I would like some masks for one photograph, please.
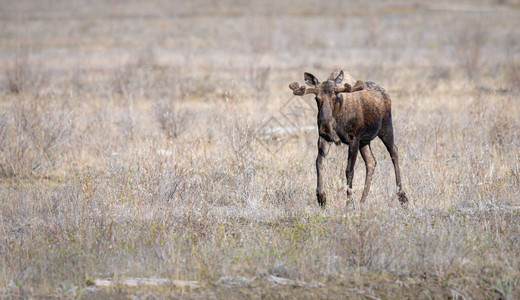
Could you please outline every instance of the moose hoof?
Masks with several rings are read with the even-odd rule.
[[[346,205],[345,207],[347,211],[351,210],[355,210],[356,209],[354,201],[352,197],[351,196],[347,198]]]
[[[404,191],[400,191],[402,192],[398,192],[397,194],[399,201],[403,208],[407,209],[408,207],[408,203],[409,201]]]
[[[324,193],[320,193],[322,194],[317,194],[317,199],[319,204],[321,208],[325,208],[326,204],[326,194]]]

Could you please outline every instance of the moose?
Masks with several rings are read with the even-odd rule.
[[[304,81],[309,87],[301,86],[296,82],[289,85],[294,95],[302,96],[306,94],[314,94],[318,107],[317,122],[319,134],[318,145],[318,153],[316,161],[317,177],[317,187],[316,194],[319,205],[324,208],[326,204],[326,194],[323,188],[323,162],[330,149],[331,143],[338,145],[342,143],[349,145],[348,156],[348,161],[346,169],[347,189],[347,205],[352,199],[352,185],[356,160],[359,152],[365,163],[366,169],[365,185],[360,202],[364,202],[368,194],[372,178],[376,165],[376,161],[370,146],[371,141],[378,137],[382,140],[391,157],[394,166],[397,189],[397,197],[402,205],[406,206],[408,200],[402,186],[399,166],[398,149],[394,142],[394,137],[391,110],[391,100],[384,88],[372,82],[357,81],[352,85],[353,79],[343,84],[344,74],[342,70],[338,74],[334,71],[325,82],[321,82],[312,74],[304,72]]]

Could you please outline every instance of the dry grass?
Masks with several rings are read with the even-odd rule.
[[[415,3],[348,4],[332,1],[317,6],[309,1],[242,4],[136,2],[15,2],[4,3],[0,20],[0,208],[0,296],[17,297],[121,297],[247,298],[345,298],[492,298],[511,299],[520,297],[520,138],[520,106],[518,102],[519,45],[513,41],[520,35],[519,6],[511,1],[443,6],[422,1]],[[292,126],[282,113],[287,101],[303,101],[292,97],[287,83],[302,79],[305,70],[324,78],[338,65],[363,80],[377,81],[388,89],[393,99],[394,121],[406,190],[413,204],[407,212],[396,203],[392,164],[379,140],[372,145],[378,164],[366,205],[344,212],[346,147],[333,147],[325,164],[329,207],[321,211],[315,200],[315,165],[317,131],[302,133],[285,142],[261,140],[257,134],[268,119],[272,126]],[[121,285],[106,289],[90,288],[97,278],[120,280],[137,277],[198,281],[202,287],[191,291],[173,286],[133,288]],[[354,184],[355,200],[362,194],[364,166],[358,162]],[[312,107],[297,118],[298,126],[315,125]]]

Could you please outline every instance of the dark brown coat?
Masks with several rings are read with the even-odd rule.
[[[365,201],[369,190],[373,173],[376,165],[376,161],[370,147],[370,142],[377,137],[381,139],[389,152],[393,162],[395,172],[398,198],[402,204],[406,204],[408,200],[402,187],[398,159],[398,150],[394,142],[390,97],[382,87],[372,82],[357,81],[353,87],[347,83],[341,86],[343,79],[343,72],[341,71],[336,78],[330,76],[327,81],[320,83],[314,75],[304,72],[304,79],[311,88],[300,87],[298,83],[293,83],[289,86],[295,95],[303,95],[309,93],[315,94],[318,107],[317,123],[319,132],[317,165],[317,196],[319,204],[324,207],[326,203],[326,197],[323,187],[322,173],[323,167],[323,159],[327,155],[332,141],[338,145],[342,143],[349,145],[349,151],[348,162],[346,171],[348,204],[352,195],[352,184],[354,173],[354,168],[358,152],[360,152],[365,162],[366,168],[366,180],[361,202]]]

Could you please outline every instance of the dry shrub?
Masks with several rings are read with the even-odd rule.
[[[148,141],[150,147],[140,150],[141,153],[133,156],[131,165],[127,165],[127,162],[117,162],[111,165],[107,170],[112,179],[105,182],[107,196],[115,203],[123,203],[136,204],[140,206],[146,206],[156,203],[167,203],[185,195],[187,193],[186,186],[186,171],[178,168],[172,164],[172,157],[166,155],[165,151],[158,151],[157,141]]]
[[[433,88],[441,82],[443,82],[451,80],[452,75],[451,71],[452,71],[449,67],[437,65],[433,65],[430,71],[428,78],[434,86]]]
[[[0,175],[9,177],[28,176],[39,173],[45,174],[61,165],[63,155],[66,150],[66,144],[71,134],[74,116],[71,109],[65,105],[60,105],[48,98],[24,99],[20,98],[18,102],[8,111],[0,115]]]
[[[176,92],[175,97],[180,100],[204,99],[209,97],[213,97],[217,88],[222,86],[224,79],[220,77],[219,70],[214,68],[213,65],[208,65],[203,69],[197,71],[198,67],[196,65],[196,56],[190,55],[185,55],[186,64],[182,67],[176,67],[169,70],[172,81],[167,88],[173,89]]]
[[[382,29],[383,25],[381,23],[381,19],[375,12],[371,12],[370,15],[369,19],[367,23],[367,32],[368,30],[367,44],[371,47],[376,47],[380,44],[380,40],[382,33]]]
[[[270,74],[270,67],[253,67],[249,69],[248,83],[248,87],[253,87],[255,91],[259,94],[267,96],[269,95],[269,91],[268,82]]]
[[[254,150],[256,139],[256,128],[253,123],[242,119],[234,113],[230,119],[226,120],[228,123],[224,128],[226,134],[224,144],[224,146],[230,154],[230,163],[238,170],[242,172],[253,167],[254,162],[256,159],[256,154]]]
[[[168,139],[177,138],[184,132],[190,129],[191,125],[195,122],[195,115],[186,110],[180,109],[178,107],[173,100],[169,99],[158,100],[154,105],[154,112],[155,118],[159,123],[163,131]]]
[[[482,50],[487,40],[487,32],[478,24],[466,24],[464,27],[453,31],[452,42],[454,45],[456,58],[460,67],[464,70],[465,74],[471,79],[475,79],[478,75],[480,66],[481,66]]]
[[[179,92],[178,74],[174,68],[168,68],[158,64],[153,48],[150,46],[132,56],[123,64],[113,72],[110,82],[112,93],[119,95],[126,99],[132,99],[142,97],[148,98],[174,96]]]
[[[245,32],[245,40],[249,42],[249,45],[252,52],[257,55],[262,55],[271,52],[273,48],[273,44],[271,32],[261,29],[257,26],[254,26]],[[268,26],[270,25],[265,25]]]
[[[520,91],[520,57],[518,57],[519,50],[520,46],[517,35],[511,33],[507,34],[506,57],[506,79],[509,84],[511,89],[515,91]]]
[[[230,168],[228,172],[236,176],[228,188],[234,199],[241,203],[250,201],[252,196],[258,187],[255,183],[257,171],[255,164],[258,158],[254,148],[256,139],[254,126],[246,121],[238,119],[236,115],[228,122],[232,123],[224,128],[226,134],[225,141],[225,148],[228,153],[226,153],[226,159]]]
[[[42,70],[42,68],[37,64],[29,62],[28,55],[23,55],[17,54],[13,61],[6,70],[6,88],[8,92],[13,93],[29,92],[34,93],[40,91],[41,87],[48,82],[48,74]]]
[[[147,50],[140,53],[131,59],[114,72],[113,77],[113,92],[121,95],[126,98],[130,98],[134,96],[142,96],[147,90],[153,90],[153,86],[150,86],[151,78],[150,72],[154,69],[155,63],[155,58],[153,50],[151,48],[147,48]]]
[[[512,60],[507,66],[507,80],[509,81],[511,89],[518,91],[520,88],[520,61],[518,60]]]
[[[182,100],[189,100],[204,97],[213,93],[217,86],[211,79],[214,71],[210,68],[201,73],[193,73],[191,67],[163,66],[157,62],[153,50],[149,49],[134,57],[131,57],[128,61],[113,72],[110,84],[113,93],[128,99],[132,99],[138,97],[150,98],[163,97],[172,97]],[[190,58],[187,55],[186,59],[189,63]]]

